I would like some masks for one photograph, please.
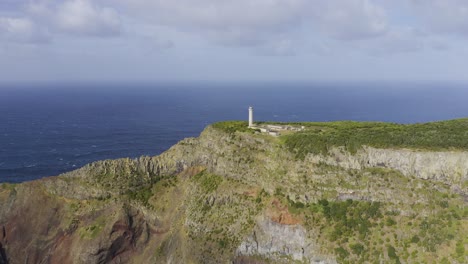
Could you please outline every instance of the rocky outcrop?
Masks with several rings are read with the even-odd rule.
[[[325,163],[330,165],[353,169],[358,169],[376,167],[382,167],[397,170],[407,176],[414,176],[421,179],[426,179],[440,181],[452,185],[460,185],[464,182],[468,181],[468,152],[454,151],[423,151],[403,149],[379,149],[371,147],[364,147],[358,151],[354,156],[340,148],[335,148],[331,150],[327,156],[319,155],[309,155],[306,160],[313,163]]]
[[[333,258],[321,256],[318,245],[311,239],[311,235],[300,224],[292,225],[288,225],[275,222],[268,218],[261,217],[257,220],[257,224],[252,234],[243,241],[237,249],[236,254],[240,257],[250,256],[251,257],[259,257],[281,263],[287,263],[291,261],[299,261],[305,263],[312,263],[331,264],[336,262]]]

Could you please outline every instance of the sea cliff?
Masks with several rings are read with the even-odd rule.
[[[291,144],[310,137],[310,133],[323,133],[324,124],[307,126],[308,131],[274,137],[243,128],[248,124],[224,122],[208,126],[198,138],[184,139],[159,156],[100,161],[62,175],[16,185],[3,184],[0,189],[0,263],[277,263],[467,263],[468,212],[466,206],[468,198],[468,151],[461,140],[458,148],[456,141],[468,132],[468,120],[462,118],[455,123],[465,131],[452,134],[457,140],[447,148],[437,142],[437,148],[423,147],[401,144],[379,146],[377,141],[353,141],[353,146],[335,141],[326,146],[325,150],[303,149],[307,142],[303,140],[301,146]],[[444,127],[444,122],[434,126]]]

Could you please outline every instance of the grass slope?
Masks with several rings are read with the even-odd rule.
[[[458,119],[447,121],[405,125],[401,124],[374,122],[358,122],[346,121],[322,123],[299,123],[307,128],[305,131],[286,135],[283,138],[284,142],[289,150],[294,152],[299,157],[304,157],[307,153],[326,154],[331,147],[344,146],[349,152],[354,153],[364,145],[380,148],[403,148],[437,150],[468,150],[468,119]]]
[[[402,124],[378,122],[358,122],[350,121],[283,123],[289,125],[304,126],[306,130],[295,133],[289,133],[281,136],[281,139],[289,150],[295,153],[298,158],[303,158],[307,153],[322,154],[326,154],[330,148],[341,146],[353,154],[364,145],[380,148],[403,148],[433,150],[468,150],[468,118],[460,119],[446,121],[415,124]],[[239,121],[227,121],[213,124],[213,127],[229,133],[240,132],[253,131],[247,128],[247,122]]]

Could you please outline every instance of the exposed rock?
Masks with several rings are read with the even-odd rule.
[[[420,151],[404,149],[379,149],[371,147],[364,147],[358,151],[354,156],[340,148],[334,148],[330,151],[328,156],[316,155],[308,155],[307,161],[317,164],[322,162],[330,165],[353,169],[358,169],[376,167],[383,167],[397,170],[407,176],[414,176],[418,178],[440,181],[453,186],[459,186],[464,182],[468,181],[468,153],[459,151],[441,151],[437,152],[429,151]]]
[[[286,205],[281,204],[281,202],[276,199],[274,199],[271,204],[273,206],[265,211],[267,215],[272,221],[282,225],[296,225],[300,224],[300,220],[292,215],[289,211]]]
[[[291,260],[302,261],[309,263],[337,263],[332,257],[323,257],[317,250],[318,246],[309,238],[310,234],[300,225],[293,225],[281,224],[271,220],[267,217],[260,217],[252,234],[241,243],[237,250],[237,256],[257,256],[277,262],[287,262]]]

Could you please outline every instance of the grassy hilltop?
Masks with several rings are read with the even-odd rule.
[[[293,151],[299,157],[304,157],[307,153],[320,154],[326,154],[331,147],[343,146],[349,152],[354,153],[364,145],[380,148],[403,148],[433,150],[468,150],[468,118],[454,120],[417,124],[410,124],[406,125],[402,124],[378,122],[364,122],[346,121],[324,122],[311,122],[277,123],[284,125],[302,126],[306,127],[305,131],[285,135],[281,138],[289,150]],[[235,131],[244,132],[252,131],[247,126],[247,122],[239,121],[228,121],[214,124],[213,126],[226,132],[231,133]],[[268,122],[261,122],[258,124],[268,124]]]

